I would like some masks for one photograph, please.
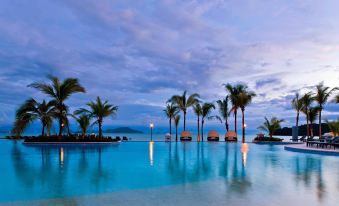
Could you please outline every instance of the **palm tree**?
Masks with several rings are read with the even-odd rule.
[[[202,107],[200,103],[196,103],[193,107],[193,110],[195,114],[196,114],[198,119],[197,120],[197,128],[198,132],[197,139],[198,143],[200,140],[200,117],[202,114]]]
[[[215,109],[215,105],[212,103],[204,103],[202,106],[202,114],[201,112],[202,122],[201,129],[202,141],[204,141],[204,134],[203,136],[204,126],[205,118],[206,118],[210,119],[214,117],[210,116],[209,116],[213,109]]]
[[[103,119],[106,117],[111,116],[115,116],[118,110],[118,106],[108,104],[108,101],[104,101],[103,103],[98,95],[96,102],[91,102],[86,105],[90,107],[90,110],[89,110],[82,108],[76,111],[75,110],[75,114],[86,114],[90,116],[88,117],[94,118],[96,119],[94,123],[92,124],[98,124],[99,130],[99,137],[101,140],[102,136],[102,129]]]
[[[232,107],[231,110],[234,114],[234,129],[237,135],[237,111],[240,106],[239,99],[239,92],[240,94],[243,90],[245,86],[245,85],[240,84],[233,86],[230,84],[224,84],[225,88],[229,94],[231,103],[232,103]]]
[[[338,104],[339,104],[339,93],[336,97],[335,95],[334,102]]]
[[[299,100],[301,101],[303,106],[302,107],[302,111],[306,116],[307,132],[307,137],[309,137],[309,109],[312,104],[314,100],[313,93],[311,92],[309,92],[303,95],[303,97]]]
[[[298,127],[299,120],[299,116],[301,109],[302,111],[303,103],[300,98],[299,93],[296,93],[294,98],[293,99],[291,103],[292,104],[292,108],[296,110],[297,113],[296,118],[296,127]]]
[[[245,126],[246,128],[245,121],[245,114],[244,116],[245,111],[245,107],[249,105],[252,101],[253,97],[257,96],[256,95],[254,92],[250,91],[248,91],[248,88],[245,84],[244,86],[239,94],[238,100],[239,98],[239,106],[242,112],[242,142],[245,143]]]
[[[319,107],[311,107],[310,109],[309,107],[308,117],[309,115],[310,129],[310,134],[312,138],[314,135],[313,128],[314,122],[315,122],[318,115],[319,109]]]
[[[174,118],[174,120],[176,131],[176,141],[178,141],[178,127],[180,120],[180,115],[176,115]]]
[[[36,120],[40,120],[42,125],[42,131],[41,136],[45,136],[45,127],[50,128],[52,124],[53,118],[55,114],[54,106],[53,102],[47,102],[44,100],[40,103],[38,103],[35,99],[31,98],[31,99],[26,100],[24,104],[22,104],[16,112],[16,119],[14,127],[12,131],[15,134],[19,136],[27,127],[31,123]]]
[[[27,85],[30,87],[35,88],[53,98],[52,102],[54,103],[56,112],[56,115],[59,120],[59,136],[61,136],[62,132],[62,128],[65,122],[63,121],[67,115],[67,105],[64,103],[72,94],[81,92],[83,93],[85,92],[85,88],[81,86],[77,78],[69,78],[65,79],[62,83],[57,77],[52,76],[48,76],[48,78],[51,82],[51,84],[43,83],[38,83],[38,82]]]
[[[225,122],[225,127],[227,132],[229,129],[228,119],[229,115],[228,106],[229,96],[227,95],[224,99],[220,100],[217,101],[218,106],[219,110],[220,116],[218,116],[218,118],[221,122],[222,120],[223,118]]]
[[[281,123],[285,121],[282,119],[277,119],[276,117],[272,117],[269,121],[267,117],[265,117],[265,121],[262,125],[257,128],[264,131],[267,131],[269,134],[270,138],[272,138],[274,133],[276,130],[281,128]]]
[[[192,106],[199,102],[199,98],[200,98],[199,94],[196,93],[192,94],[187,98],[186,96],[187,92],[185,90],[184,92],[181,96],[179,95],[175,95],[171,97],[168,101],[173,103],[183,112],[184,116],[184,130],[186,130],[186,117],[187,109]]]
[[[91,123],[91,116],[87,114],[81,114],[81,115],[77,117],[78,116],[73,115],[73,116],[77,122],[80,128],[82,133],[82,137],[84,138]]]
[[[333,134],[335,138],[336,137],[339,136],[339,117],[337,121],[333,121],[331,122],[327,120],[326,119],[326,123],[327,123],[330,130]]]
[[[176,115],[177,115],[179,111],[177,106],[172,103],[171,104],[167,104],[166,109],[162,110],[166,113],[165,114],[169,120],[169,132],[171,136],[172,132],[171,134],[172,130],[172,121]]]
[[[329,97],[332,93],[334,91],[338,89],[337,87],[330,89],[330,87],[324,86],[323,82],[322,82],[317,85],[316,86],[316,91],[315,100],[318,104],[319,108],[319,136],[321,139],[322,133],[321,119],[321,115],[324,105],[326,104]]]

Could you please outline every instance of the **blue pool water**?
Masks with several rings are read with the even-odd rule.
[[[339,157],[297,153],[284,150],[283,146],[276,146],[218,142],[220,143],[201,143],[129,142],[111,145],[45,146],[25,146],[20,142],[0,140],[0,204],[11,202],[16,202],[20,205],[25,202],[31,205],[56,201],[63,203],[76,201],[89,204],[93,201],[100,205],[114,202],[118,205],[129,205],[143,202],[151,204],[170,205],[174,204],[181,205],[218,205],[228,203],[232,205],[295,205],[299,204],[316,205],[338,205],[339,197]]]

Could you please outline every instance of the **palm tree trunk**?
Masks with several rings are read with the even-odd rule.
[[[67,128],[68,136],[70,136],[71,135],[69,125],[68,121],[67,124]]]
[[[200,139],[200,117],[198,114],[198,119],[197,123],[198,133],[197,140],[199,143]]]
[[[201,132],[201,137],[203,142],[204,140],[204,136],[203,131],[204,131],[203,127],[204,129],[204,119],[202,119]]]
[[[176,124],[176,140],[177,142],[178,140],[178,129],[177,128],[178,128]]]
[[[306,115],[307,123],[307,136],[309,139],[309,115],[308,110]]]
[[[235,110],[234,113],[234,120],[235,118],[234,126],[235,132],[237,136],[237,110]]]
[[[322,136],[322,130],[321,121],[321,117],[322,107],[320,107],[319,112],[319,138],[323,137]]]
[[[62,102],[59,103],[61,104],[58,104],[60,114],[59,115],[59,136],[63,135],[62,134],[62,132],[63,126],[62,128],[63,120],[62,114],[63,114]]]
[[[313,122],[311,122],[310,128],[310,132],[312,139],[314,135],[313,132]]]
[[[59,119],[59,136],[63,135],[62,134],[62,117],[60,114]]]
[[[102,137],[102,121],[100,120],[98,121],[99,131],[99,138],[101,141]]]
[[[43,124],[42,127],[42,135],[40,136],[44,137],[45,129],[45,124]]]
[[[299,112],[297,112],[296,121],[296,126],[298,129],[299,116]]]
[[[226,131],[228,132],[229,131],[229,127],[228,120],[226,117],[225,121]]]
[[[186,111],[184,111],[184,131],[186,131]]]
[[[244,109],[240,110],[242,111],[242,143],[245,143],[245,122]]]
[[[172,118],[170,118],[169,121],[169,127],[170,125],[169,129],[170,137],[171,135],[171,130],[172,132],[171,128],[171,124],[172,120],[171,122]]]

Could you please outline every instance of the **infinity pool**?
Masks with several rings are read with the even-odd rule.
[[[131,142],[102,146],[87,145],[71,146],[26,146],[19,142],[0,140],[0,205],[12,204],[17,205],[48,205],[52,204],[63,205],[199,205],[331,205],[339,205],[339,157],[297,153],[285,151],[283,146],[276,146],[220,142],[216,143],[199,143]]]

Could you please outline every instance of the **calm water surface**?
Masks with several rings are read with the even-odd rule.
[[[112,145],[100,146],[89,145],[67,146],[25,146],[20,142],[0,140],[0,204],[11,202],[30,205],[39,204],[68,204],[72,205],[83,204],[102,204],[129,205],[133,204],[146,205],[185,205],[189,204],[202,205],[219,205],[227,203],[231,205],[301,205],[338,205],[339,199],[339,157],[297,153],[285,151],[282,146],[275,146],[233,143],[201,143],[129,142]]]

